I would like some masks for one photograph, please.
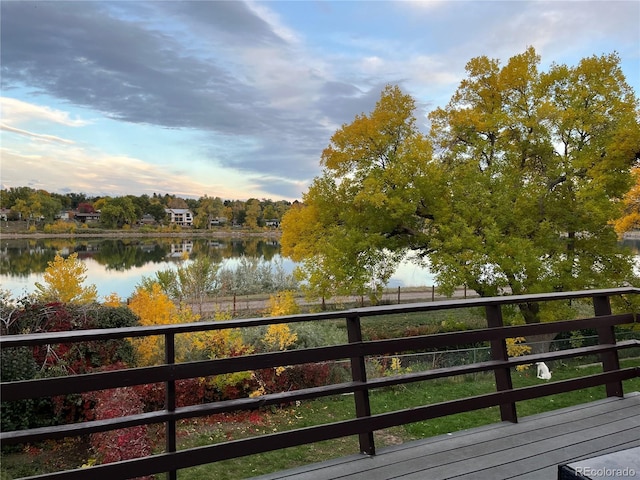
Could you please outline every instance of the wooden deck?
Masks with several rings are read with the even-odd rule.
[[[527,480],[558,479],[558,465],[640,446],[640,392],[634,392],[622,398],[611,398],[524,418],[516,424],[505,422],[381,449],[375,457],[356,455],[258,477],[254,480],[322,480],[337,479],[360,480],[388,480],[392,479],[413,480],[461,479],[488,480],[510,479]]]

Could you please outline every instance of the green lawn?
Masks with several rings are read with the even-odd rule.
[[[341,456],[351,455],[358,452],[357,438],[345,438],[225,461],[180,471],[178,477],[185,480],[203,480],[213,478],[224,480],[241,479]],[[193,435],[184,438],[181,448],[210,444],[211,432],[229,429],[246,433],[253,428],[257,434],[330,422],[353,417],[353,399],[346,395],[301,404],[278,410],[266,416],[265,425],[219,426],[200,429]],[[372,413],[377,413],[496,391],[491,373],[385,389],[371,393]],[[499,409],[495,407],[406,425],[375,433],[376,448],[475,427],[500,421]],[[603,386],[521,402],[517,406],[519,418],[525,416],[605,398],[606,394]],[[595,365],[590,367],[560,366],[553,372],[553,380],[562,380],[600,372],[601,368]],[[514,372],[513,379],[515,388],[539,384],[540,380],[531,372]],[[623,384],[625,392],[640,391],[640,379],[634,379]],[[622,360],[622,366],[640,366],[640,359]]]

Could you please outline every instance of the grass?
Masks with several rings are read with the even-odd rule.
[[[203,480],[213,478],[224,480],[238,480],[311,463],[355,454],[359,451],[357,438],[349,437],[219,462],[179,471],[178,478],[185,480]],[[325,423],[353,417],[353,399],[347,395],[305,403],[278,410],[267,416],[264,424],[241,424],[234,427],[222,425],[198,428],[194,436],[185,437],[179,448],[211,444],[212,432],[219,432],[221,428],[232,428],[241,435],[253,433],[264,433]],[[371,407],[374,414],[496,391],[492,374],[478,374],[380,390],[371,393]],[[484,409],[418,422],[381,431],[375,433],[376,448],[485,425],[501,421],[498,407]],[[602,386],[520,402],[517,406],[518,416],[522,417],[605,398],[605,390]],[[559,365],[553,373],[553,381],[562,380],[602,372],[599,364],[586,367]],[[514,388],[540,384],[533,371],[513,372]],[[624,392],[640,391],[640,379],[634,379],[624,383]],[[621,362],[623,367],[640,366],[640,359],[628,359]]]

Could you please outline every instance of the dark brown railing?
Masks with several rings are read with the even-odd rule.
[[[605,384],[607,396],[623,396],[622,381],[640,376],[638,367],[620,369],[618,351],[639,346],[638,340],[616,342],[614,326],[637,322],[633,312],[612,314],[610,299],[614,296],[632,296],[640,293],[636,288],[612,289],[457,300],[361,308],[337,312],[214,322],[203,322],[164,326],[75,331],[0,337],[0,348],[6,348],[131,338],[162,335],[165,342],[165,363],[157,366],[2,383],[0,394],[3,402],[157,383],[165,384],[165,404],[163,410],[111,419],[4,432],[0,433],[0,441],[6,445],[83,435],[141,425],[165,424],[166,452],[147,457],[43,475],[36,478],[67,479],[121,479],[163,473],[170,479],[176,478],[177,470],[197,465],[341,437],[358,435],[361,453],[373,455],[375,451],[373,432],[385,428],[499,405],[502,420],[517,422],[516,402]],[[353,392],[356,416],[352,419],[183,450],[176,449],[176,421],[186,419],[311,399]],[[338,345],[175,364],[175,336],[190,332],[252,327],[283,323],[337,321],[346,321],[348,343]],[[278,367],[341,360],[350,360],[352,379],[348,382],[246,398],[180,407],[176,406],[175,384],[177,380]],[[459,375],[493,371],[496,379],[496,392],[379,414],[371,414],[369,392],[379,388]],[[375,316],[470,308],[484,308],[487,320],[487,328],[465,331],[363,342],[361,319]],[[364,361],[369,357],[487,342],[491,347],[491,360],[463,365],[368,379]],[[520,365],[578,357],[598,354],[603,367],[602,373],[521,388],[512,388],[511,369]],[[571,301],[591,298],[595,316],[574,320],[515,326],[503,326],[502,306],[536,302]],[[594,328],[598,334],[598,345],[508,358],[505,339],[574,331]]]

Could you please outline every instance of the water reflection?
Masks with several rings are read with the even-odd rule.
[[[280,256],[280,246],[277,239],[257,237],[209,239],[201,238],[181,238],[171,237],[153,238],[138,238],[51,239],[1,239],[0,244],[0,286],[12,293],[15,298],[35,291],[35,282],[42,282],[43,272],[58,251],[64,258],[76,251],[87,266],[87,283],[96,285],[100,298],[116,292],[122,298],[129,297],[143,276],[153,276],[156,271],[177,267],[184,257],[185,251],[191,259],[206,255],[223,266],[234,268],[235,263],[244,256],[266,262],[280,262],[286,272],[291,272],[295,266],[293,262]],[[408,260],[400,265],[389,282],[387,287],[430,287],[436,283],[428,267],[419,266]],[[629,239],[621,242],[622,246],[631,249],[638,264],[637,273],[640,274],[640,239]]]
[[[2,287],[12,292],[15,297],[35,291],[35,282],[41,282],[45,270],[57,253],[66,258],[75,251],[87,266],[87,283],[96,284],[100,297],[114,292],[123,297],[129,296],[143,276],[151,276],[157,271],[175,267],[184,259],[185,253],[193,259],[206,255],[218,263],[226,263],[245,256],[265,262],[279,261],[287,265],[290,272],[294,265],[280,258],[280,244],[276,239],[253,237],[237,239],[174,238],[144,238],[44,239],[3,239],[0,245],[0,276]]]

